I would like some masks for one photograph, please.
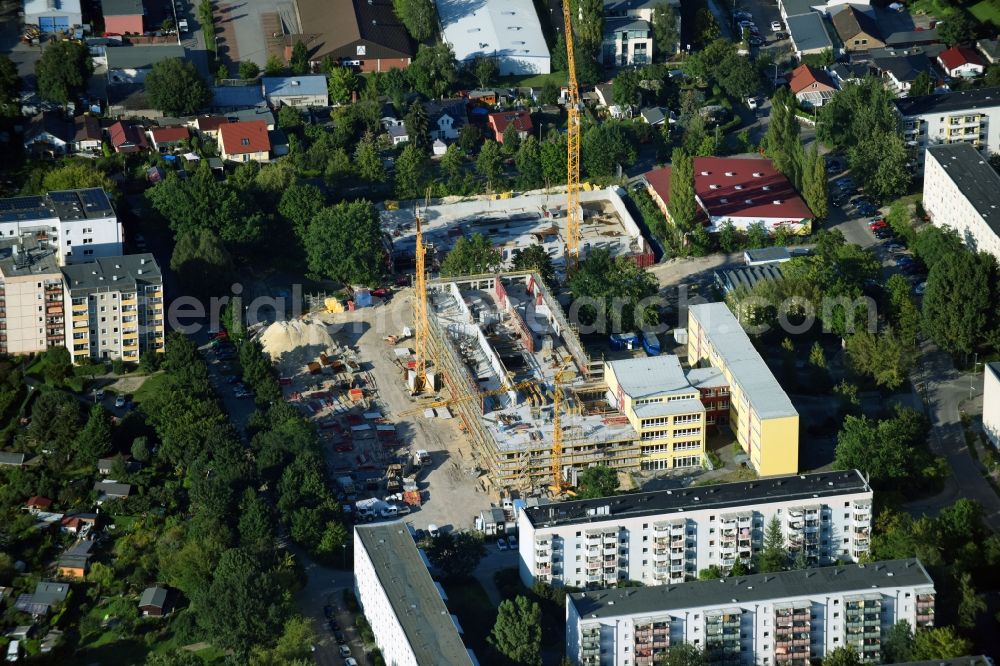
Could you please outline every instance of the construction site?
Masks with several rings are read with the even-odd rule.
[[[427,205],[421,202],[381,212],[383,227],[392,240],[393,253],[398,265],[407,265],[415,254],[416,245],[415,216],[421,217],[423,240],[431,264],[445,255],[459,238],[477,233],[489,238],[493,246],[499,250],[505,266],[509,267],[514,252],[538,244],[545,248],[558,272],[565,272],[566,248],[571,244],[568,235],[567,196],[565,188],[516,195],[484,195],[479,197],[451,198]],[[585,184],[579,193],[579,232],[577,239],[582,259],[593,249],[605,249],[613,256],[629,256],[643,267],[654,262],[653,252],[622,200],[624,193],[620,188],[593,189]]]

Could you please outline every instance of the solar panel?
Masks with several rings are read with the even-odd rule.
[[[78,200],[78,196],[76,191],[60,191],[58,192],[50,192],[48,195],[51,201],[58,203],[76,203]]]
[[[83,203],[87,211],[99,211],[110,210],[111,206],[107,196],[103,189],[95,188],[90,189],[79,191],[79,196]]]

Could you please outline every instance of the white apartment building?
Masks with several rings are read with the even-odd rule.
[[[15,355],[42,352],[51,347],[63,346],[65,342],[65,324],[63,276],[58,265],[57,251],[53,246],[36,241],[33,234],[12,239],[0,239],[0,353]]]
[[[983,407],[983,429],[987,437],[994,447],[1000,448],[1000,363],[996,362],[985,363],[984,370]]]
[[[918,170],[923,168],[926,148],[933,145],[963,142],[970,144],[985,155],[991,152],[1000,152],[1000,88],[996,87],[901,98],[892,101],[900,120],[905,140],[915,153]]]
[[[142,354],[163,352],[165,343],[164,298],[162,276],[152,254],[132,255],[102,258],[90,263],[63,267],[64,285],[64,301],[70,304],[72,326],[66,329],[65,344],[70,351],[74,364],[91,360],[120,358],[129,362],[138,362]]]
[[[933,626],[935,594],[934,582],[918,559],[909,559],[742,576],[653,587],[600,590],[568,595],[566,632],[567,654],[574,663],[586,666],[652,666],[673,644],[690,643],[704,650],[710,663],[807,666],[839,647],[852,647],[866,662],[880,663],[883,638],[895,622],[906,620],[912,627]]]
[[[954,229],[973,251],[985,251],[1000,260],[1000,176],[987,162],[985,156],[967,143],[928,146],[924,173],[923,206],[934,225]]]
[[[106,192],[99,188],[53,192],[38,196],[28,196],[0,199],[0,238],[13,238],[31,234],[39,241],[51,243],[59,248],[58,263],[64,265],[92,261],[97,258],[122,255],[122,228]]]
[[[773,518],[779,520],[789,552],[804,554],[809,564],[829,564],[835,561],[854,561],[870,551],[872,489],[857,470],[758,479],[754,481],[633,494],[526,507],[518,515],[519,569],[522,582],[529,587],[536,581],[583,588],[609,587],[626,580],[638,581],[648,586],[671,585],[696,578],[700,571],[714,565],[728,571],[738,558],[747,564],[762,549],[765,532]]]
[[[400,521],[354,526],[354,567],[355,593],[386,663],[396,666],[423,666],[430,664],[469,666],[477,662],[461,640],[457,622],[444,605],[446,598],[443,588],[432,579],[422,552],[418,550],[407,525]]]

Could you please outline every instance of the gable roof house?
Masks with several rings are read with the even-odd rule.
[[[0,451],[0,465],[15,466],[19,467],[24,465],[27,458],[27,453]]]
[[[74,132],[73,124],[64,117],[61,111],[53,110],[41,112],[32,118],[24,137],[24,149],[32,155],[54,157],[68,152],[73,140]]]
[[[838,89],[826,71],[802,64],[790,73],[789,80],[789,89],[803,106],[810,107],[818,107],[822,106],[833,97]]]
[[[157,586],[145,588],[140,597],[138,607],[143,616],[148,616],[159,617],[169,614],[168,597],[168,589]]]
[[[428,120],[430,140],[440,139],[445,140],[453,140],[457,139],[462,128],[468,124],[466,109],[466,102],[462,97],[437,101],[430,101],[423,104]]]
[[[800,60],[803,55],[820,54],[825,50],[833,48],[832,42],[827,32],[821,15],[815,12],[804,14],[789,16],[786,21],[795,54]]]
[[[77,513],[79,514],[65,515],[60,521],[60,530],[67,533],[77,535],[83,535],[96,526],[98,514],[94,513]]]
[[[148,134],[152,142],[154,149],[161,153],[165,153],[170,152],[180,147],[182,143],[190,138],[190,134],[187,127],[159,127],[150,130]]]
[[[51,581],[39,581],[33,594],[21,594],[15,602],[15,608],[20,611],[28,613],[38,617],[47,615],[52,608],[64,602],[70,593],[70,584]]]
[[[495,140],[499,143],[503,144],[503,136],[508,126],[513,124],[517,130],[520,138],[524,138],[533,130],[533,126],[530,114],[526,111],[514,111],[508,112],[496,112],[488,114],[487,122],[489,127],[494,132]]]
[[[392,145],[396,146],[409,141],[408,131],[404,123],[397,125],[392,125],[387,128],[387,134],[389,135]]]
[[[947,75],[955,78],[962,77],[971,78],[983,74],[985,66],[983,61],[975,49],[964,46],[954,46],[938,54],[937,61]]]
[[[79,540],[59,557],[57,564],[58,570],[58,576],[76,579],[83,579],[89,570],[89,565],[91,556],[90,552],[94,546],[95,542],[91,540]]]
[[[128,498],[131,492],[131,485],[127,484],[108,481],[101,481],[94,484],[93,489],[97,495],[96,503],[100,505],[107,501]]]
[[[220,155],[223,160],[242,162],[256,161],[261,162],[268,161],[271,148],[267,125],[264,121],[258,120],[224,124],[219,127],[219,145]]]
[[[40,496],[32,496],[25,502],[25,508],[31,513],[37,513],[41,511],[48,511],[54,502],[48,498]]]
[[[84,153],[99,154],[101,150],[103,133],[99,121],[96,117],[89,115],[82,115],[74,118],[74,126],[75,130],[73,140],[73,148],[75,152]]]
[[[933,81],[938,81],[939,77],[935,71],[931,62],[927,55],[923,53],[912,53],[912,54],[882,57],[876,57],[872,59],[872,66],[892,87],[899,94],[907,93],[919,74],[923,72],[928,73]]]
[[[981,39],[976,42],[976,45],[986,61],[992,64],[1000,62],[1000,40],[996,39]]]
[[[203,136],[218,140],[219,126],[231,122],[227,117],[219,115],[214,115],[210,116],[204,116],[197,118],[194,122],[194,127],[197,133]]]
[[[112,149],[117,153],[133,153],[145,150],[148,146],[145,136],[141,129],[129,121],[121,120],[113,124],[109,129],[109,136]]]
[[[265,77],[260,80],[264,97],[266,101],[274,110],[283,105],[299,108],[324,107],[329,106],[328,84],[326,75],[299,76]]]
[[[845,4],[832,15],[832,23],[842,43],[845,51],[864,51],[874,48],[882,48],[885,44],[881,38],[877,22],[873,17],[851,4]]]
[[[298,22],[306,33],[286,36],[286,59],[297,41],[302,41],[308,49],[311,62],[318,63],[328,56],[341,64],[354,67],[363,72],[387,71],[392,68],[405,69],[417,51],[405,28],[394,12],[392,0],[295,0]]]
[[[860,83],[869,73],[869,67],[867,63],[841,63],[837,62],[828,69],[829,73],[839,89],[843,89],[844,85],[850,83]]]

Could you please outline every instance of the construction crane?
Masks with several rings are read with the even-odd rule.
[[[552,467],[553,484],[549,488],[553,496],[560,496],[567,491],[570,485],[564,481],[562,471],[563,436],[561,425],[561,412],[563,397],[562,383],[565,375],[565,370],[556,374],[554,381],[553,422]]]
[[[411,416],[422,412],[426,409],[431,408],[443,407],[462,402],[476,398],[483,398],[491,396],[498,395],[514,390],[521,390],[538,384],[537,380],[528,380],[508,386],[505,386],[497,389],[456,396],[454,398],[439,400],[427,403],[417,408],[405,411],[397,416],[402,417]]]
[[[426,250],[423,241],[420,211],[415,214],[416,230],[414,301],[415,343],[415,374],[413,388],[413,395],[421,393],[426,387],[427,383],[426,370],[429,342],[429,329],[427,303],[426,272],[425,261]],[[429,205],[430,189],[425,199],[425,210]]]
[[[567,271],[575,270],[579,262],[580,222],[579,201],[580,177],[580,149],[581,133],[579,109],[580,105],[578,84],[576,79],[572,18],[569,0],[563,0],[563,11],[568,70],[568,95],[567,106],[568,114],[567,137],[567,223],[566,267]]]

